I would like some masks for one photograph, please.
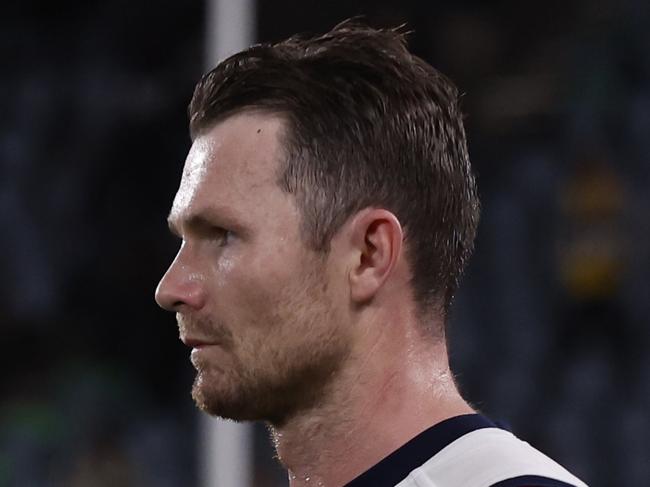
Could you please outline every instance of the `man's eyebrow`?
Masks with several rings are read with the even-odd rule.
[[[176,226],[176,225],[172,219],[171,213],[167,218],[167,222],[169,230],[173,235],[179,238],[181,238],[180,232]]]
[[[195,232],[199,233],[215,227],[225,227],[243,233],[244,229],[236,217],[226,210],[217,210],[206,208],[189,214],[181,218],[174,216],[171,212],[167,219],[170,232],[176,236],[182,238],[181,228],[183,227],[190,232]]]

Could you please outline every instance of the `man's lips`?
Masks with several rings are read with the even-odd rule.
[[[181,341],[187,346],[191,348],[198,349],[213,345],[219,344],[211,340],[195,337],[181,337]]]

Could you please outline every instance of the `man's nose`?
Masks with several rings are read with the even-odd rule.
[[[204,280],[201,275],[193,271],[186,265],[179,261],[180,254],[174,261],[160,281],[155,292],[155,300],[159,306],[169,311],[176,312],[180,311],[183,307],[187,307],[197,310],[202,308],[205,304],[205,299],[206,293],[204,284]]]

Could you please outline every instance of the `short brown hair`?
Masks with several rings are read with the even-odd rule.
[[[397,29],[375,29],[352,22],[345,22],[322,36],[309,38],[296,36],[275,44],[259,44],[232,56],[202,77],[197,85],[189,109],[192,138],[234,112],[247,109],[262,109],[282,116],[287,120],[286,159],[281,166],[278,182],[282,189],[294,195],[300,210],[305,241],[313,250],[328,251],[331,238],[351,215],[365,207],[382,207],[394,213],[404,228],[407,254],[412,276],[413,295],[422,319],[436,309],[445,316],[463,270],[472,251],[479,217],[479,200],[469,160],[457,89],[445,76],[407,50],[405,38]]]

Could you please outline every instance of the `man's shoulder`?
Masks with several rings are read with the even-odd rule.
[[[349,483],[347,487],[420,487],[433,485],[451,487],[587,487],[584,483],[550,458],[481,415],[471,414],[453,417],[439,423],[424,431]]]
[[[528,444],[507,431],[496,427],[475,429],[461,436],[439,451],[419,467],[413,470],[398,486],[405,487],[421,483],[409,484],[409,479],[435,478],[442,485],[464,486],[487,485],[497,487],[587,487],[584,483],[556,462]]]

